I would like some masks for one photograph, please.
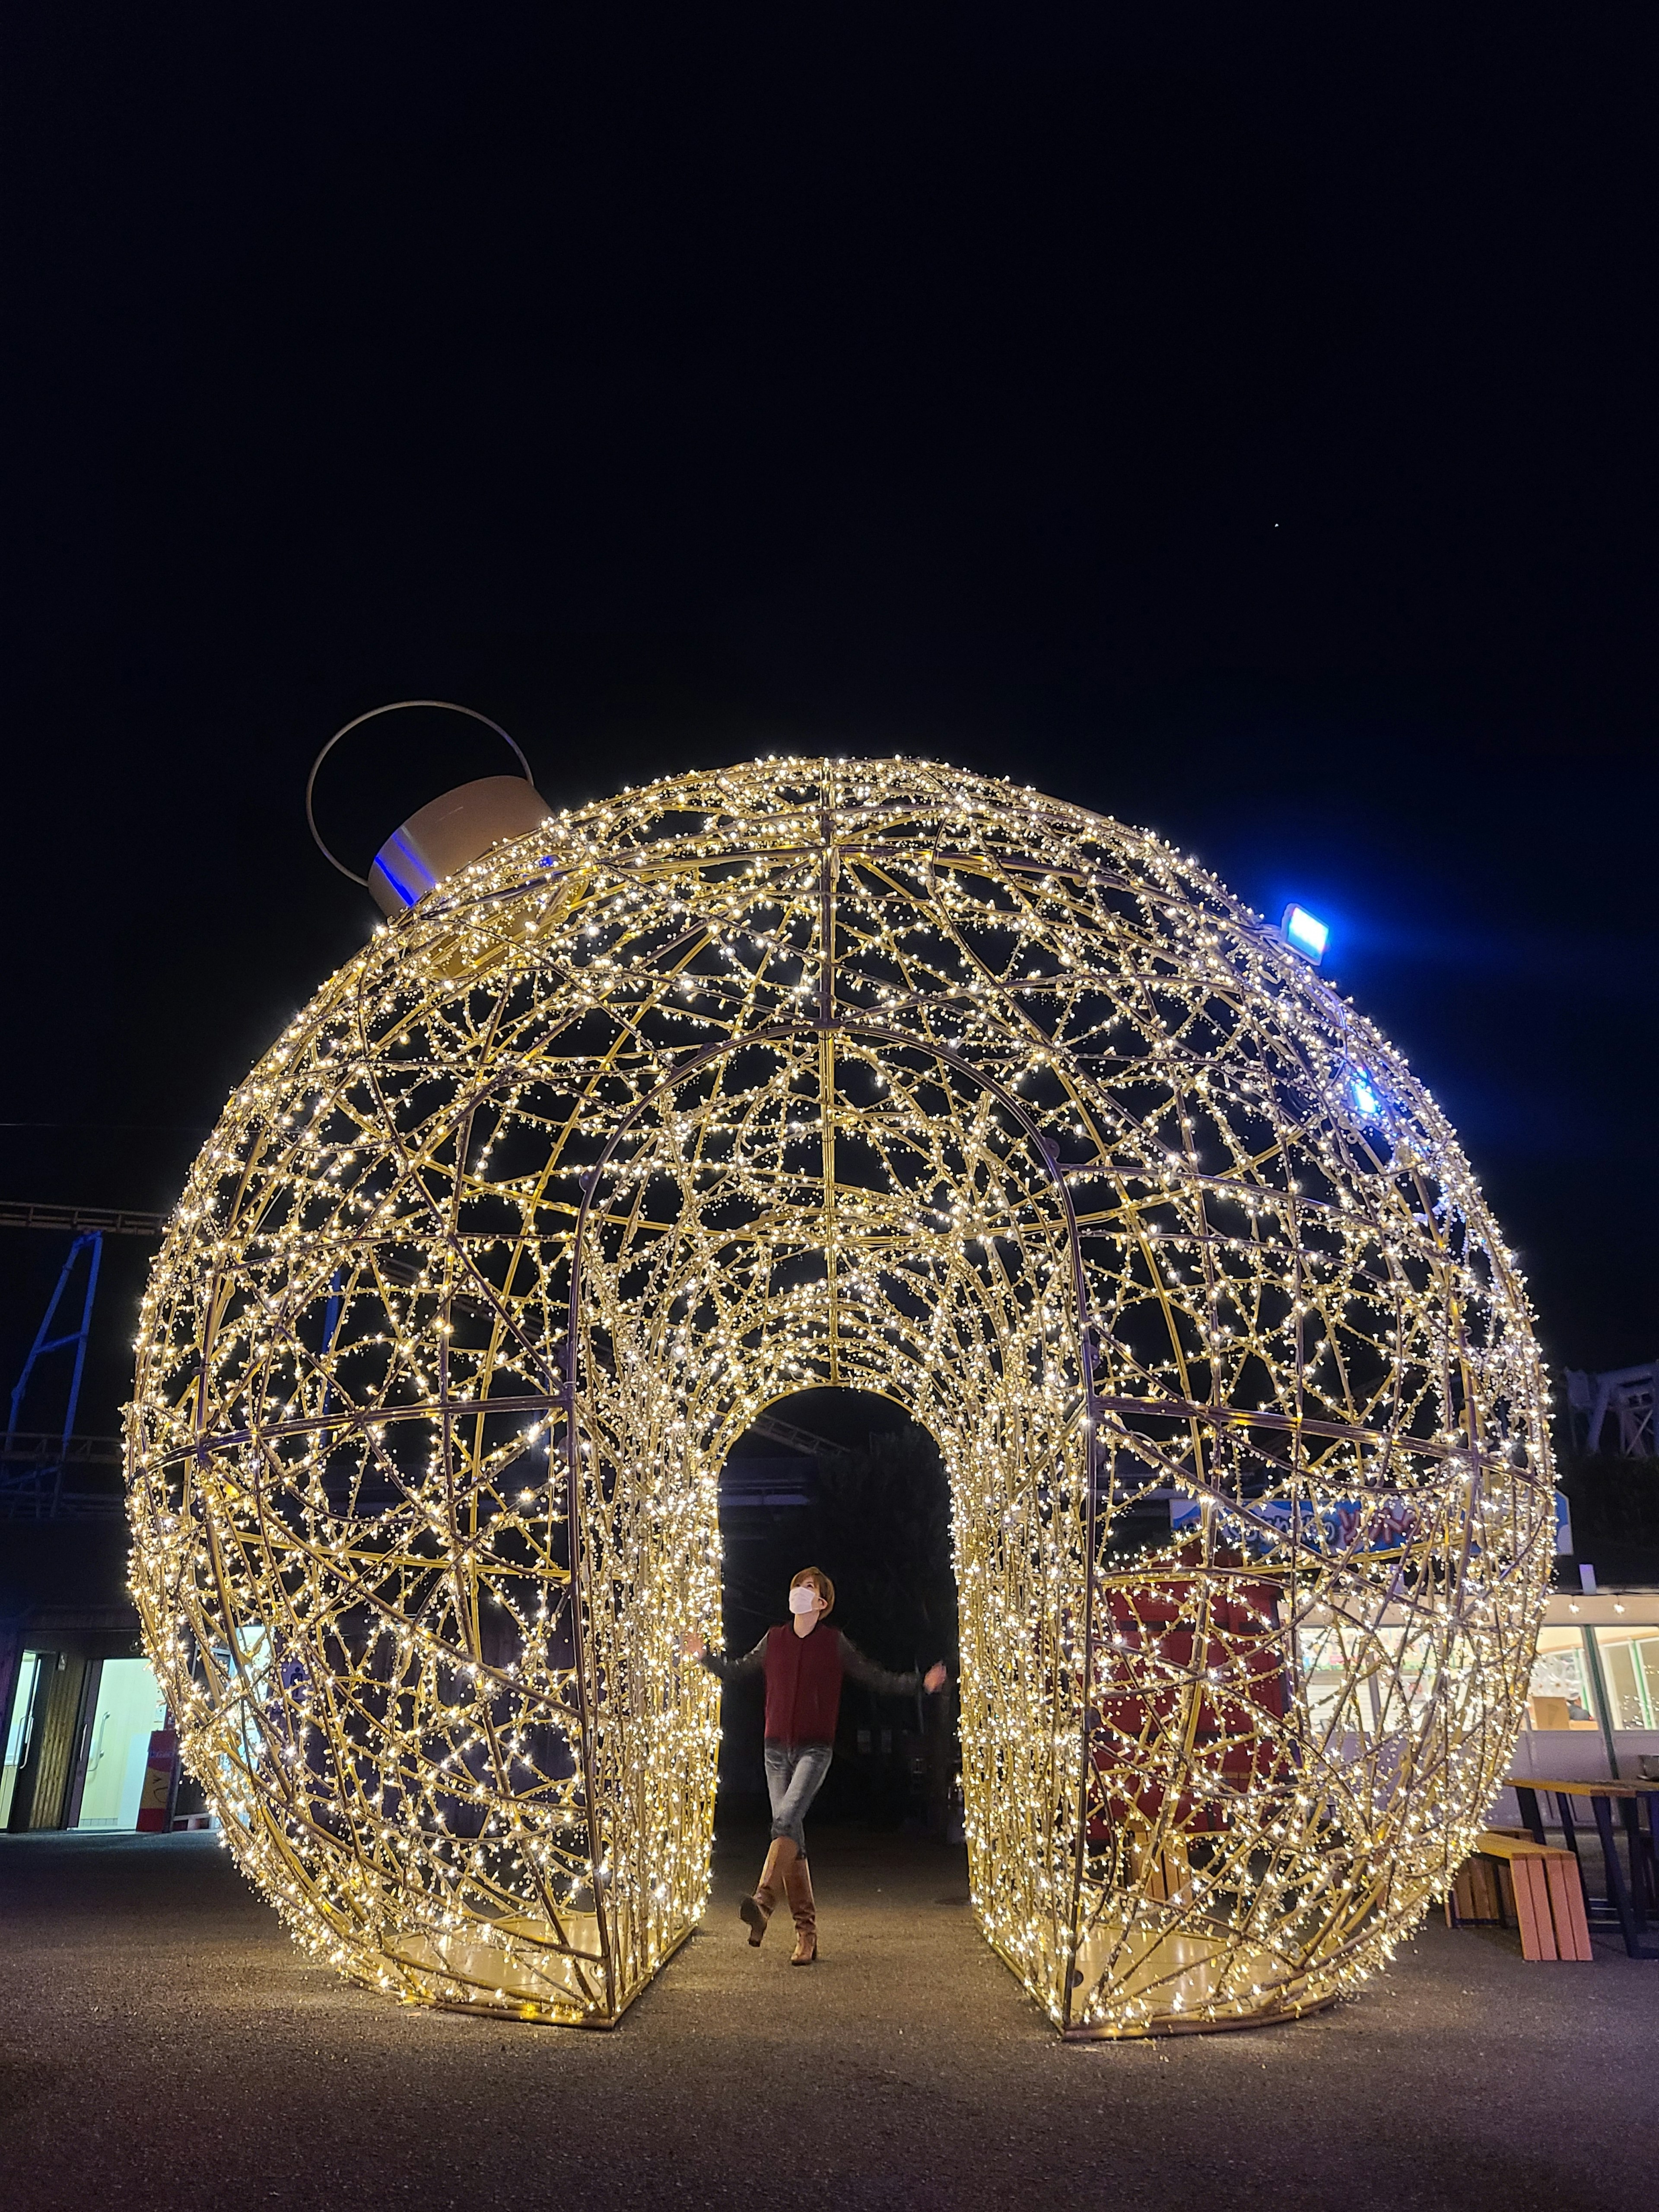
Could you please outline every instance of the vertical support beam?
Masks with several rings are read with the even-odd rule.
[[[838,1257],[836,1231],[836,1142],[835,1024],[836,865],[833,804],[827,763],[821,779],[822,812],[820,817],[819,919],[820,951],[818,1007],[823,1235],[826,1273],[830,1345],[829,1378],[832,1385],[839,1382]]]
[[[10,1398],[6,1441],[9,1447],[16,1433],[27,1388],[36,1364],[43,1358],[73,1346],[75,1356],[68,1392],[58,1463],[52,1472],[52,1492],[46,1517],[55,1518],[60,1508],[64,1480],[64,1463],[78,1406],[101,1260],[102,1231],[91,1230],[75,1237]],[[82,1251],[88,1253],[88,1274],[78,1328],[55,1337],[49,1334]],[[37,1516],[42,1506],[37,1490]]]
[[[1627,1954],[1634,1958],[1642,1955],[1632,1901],[1620,1860],[1611,1814],[1611,1800],[1600,1795],[1592,1796],[1590,1802],[1604,1857],[1608,1895],[1619,1921]],[[1632,1870],[1639,1879],[1639,1869],[1633,1865]]]
[[[1088,1845],[1088,1806],[1091,1772],[1091,1724],[1096,1636],[1094,1607],[1098,1529],[1098,1490],[1103,1459],[1109,1468],[1115,1468],[1115,1457],[1104,1454],[1094,1380],[1095,1348],[1092,1326],[1085,1312],[1080,1314],[1079,1338],[1087,1425],[1085,1469],[1082,1648],[1079,1692],[1079,1763],[1069,1912],[1070,1923],[1064,1957],[1060,2025],[1063,2032],[1079,2025],[1075,2008],[1079,2002],[1081,1977],[1077,1962],[1081,1946],[1085,1862]]]
[[[68,1398],[63,1435],[63,1450],[55,1475],[52,1513],[55,1520],[60,1509],[64,1473],[64,1463],[77,1408],[101,1258],[102,1232],[94,1231],[80,1242],[90,1243],[90,1259],[80,1329],[76,1340],[75,1361]]]
[[[75,1338],[76,1357],[68,1397],[63,1437],[66,1447],[73,1428],[82,1377],[100,1264],[102,1233],[95,1231],[76,1241],[90,1247],[90,1259],[80,1328]]]
[[[1614,1717],[1595,1629],[1585,1624],[1581,1631],[1608,1763],[1610,1779],[1620,1779],[1614,1736]]]
[[[73,1242],[10,1399],[8,1425],[8,1442],[17,1431],[24,1397],[33,1369],[40,1358],[76,1343],[80,1347],[73,1375],[64,1434],[66,1438],[72,1426],[84,1361],[85,1340],[88,1331],[101,1251],[101,1231],[90,1231],[78,1237]],[[88,1281],[80,1329],[52,1339],[49,1334],[81,1252],[91,1247]]]
[[[591,1887],[601,1958],[606,2020],[617,2019],[620,1989],[608,1878],[600,1872],[604,1856],[594,1742],[599,1716],[589,1642],[592,1601],[583,1498],[577,1366],[580,1322],[581,1263],[585,1236],[595,1193],[622,1130],[614,1133],[599,1163],[581,1176],[582,1196],[571,1244],[565,1361],[567,1498],[574,1661]]]

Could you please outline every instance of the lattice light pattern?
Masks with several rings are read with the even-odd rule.
[[[983,1932],[1058,2026],[1114,2036],[1284,2016],[1326,2002],[1375,1970],[1466,1854],[1512,1749],[1553,1547],[1544,1385],[1522,1285],[1443,1116],[1374,1029],[1211,878],[1158,839],[1028,791],[919,762],[777,759],[629,791],[496,848],[386,927],[317,995],[238,1090],[194,1169],[146,1297],[130,1439],[134,1578],[149,1649],[237,1860],[314,1952],[379,1990],[545,2021],[611,2021],[697,1922],[707,1896],[718,1728],[718,1687],[678,1650],[687,1628],[720,1638],[719,1472],[729,1447],[769,1403],[825,1382],[884,1392],[938,1438],[951,1479],[961,1620],[961,1727],[973,1898]]]

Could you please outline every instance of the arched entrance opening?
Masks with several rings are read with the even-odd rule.
[[[236,1093],[194,1170],[145,1300],[129,1469],[136,1595],[185,1747],[241,1864],[320,1956],[387,1994],[531,2019],[609,2024],[696,1925],[707,1893],[717,1751],[715,1685],[680,1657],[686,1630],[722,1639],[720,1470],[755,1419],[812,1387],[879,1392],[936,1438],[949,1480],[959,1609],[964,1820],[979,1924],[1058,2027],[1130,2035],[1285,2017],[1372,1972],[1465,1856],[1510,1758],[1552,1553],[1546,1394],[1522,1290],[1449,1127],[1387,1042],[1223,887],[1157,840],[1049,799],[921,763],[780,760],[632,792],[503,842],[422,897],[324,988]]]
[[[694,1867],[706,1881],[719,1693],[678,1649],[688,1628],[720,1641],[717,1479],[733,1444],[759,1414],[811,1387],[866,1389],[904,1409],[938,1440],[950,1486],[953,1550],[961,1607],[960,1726],[971,1894],[986,1933],[1027,1982],[1058,1992],[1073,1976],[1084,1814],[1084,1684],[1093,1443],[1079,1314],[1080,1254],[1065,1182],[1014,1091],[987,1082],[957,1054],[848,1023],[835,1030],[781,1026],[737,1051],[708,1053],[632,1113],[586,1177],[572,1264],[568,1460],[589,1679],[611,1691],[592,1790],[615,1814],[600,1853],[635,1870],[611,1969],[625,1999],[671,1949]]]
[[[835,1762],[812,1809],[812,1827],[919,1834],[934,1844],[962,1840],[962,1806],[953,1690],[958,1657],[957,1585],[953,1571],[949,1484],[936,1441],[889,1401],[863,1391],[811,1389],[774,1404],[738,1442],[720,1470],[721,1622],[729,1651],[745,1652],[783,1615],[790,1580],[810,1563],[830,1573],[836,1588],[836,1622],[873,1662],[887,1670],[923,1672],[936,1660],[950,1668],[951,1688],[937,1698],[884,1697],[852,1682],[843,1691]],[[722,1696],[716,1832],[717,1855],[743,1838],[744,1863],[770,1820],[763,1759],[764,1684],[758,1679],[726,1685]]]

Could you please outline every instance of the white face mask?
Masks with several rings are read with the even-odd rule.
[[[822,1601],[817,1590],[811,1584],[799,1584],[792,1588],[789,1594],[789,1605],[791,1612],[799,1614],[810,1613],[817,1608]]]

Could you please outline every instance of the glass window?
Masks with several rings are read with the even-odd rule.
[[[40,1654],[32,1650],[22,1653],[5,1740],[3,1768],[0,1771],[0,1830],[3,1830],[9,1821],[18,1771],[27,1760]]]
[[[1310,1728],[1315,1737],[1340,1756],[1344,1738],[1365,1736],[1369,1714],[1362,1696],[1355,1696],[1349,1677],[1349,1658],[1343,1624],[1338,1623],[1304,1631],[1299,1641]]]
[[[77,1826],[83,1830],[136,1830],[151,1733],[165,1724],[165,1705],[149,1664],[140,1658],[106,1660],[102,1663],[88,1753],[88,1765]]]
[[[1408,1628],[1384,1626],[1376,1632],[1382,1662],[1370,1677],[1370,1689],[1379,1728],[1384,1734],[1411,1728],[1431,1700],[1440,1679],[1442,1660],[1431,1632],[1425,1626]],[[1455,1655],[1449,1652],[1448,1657],[1455,1669]]]
[[[1310,1730],[1328,1744],[1339,1737],[1370,1741],[1406,1730],[1432,1695],[1440,1675],[1441,1661],[1430,1632],[1391,1625],[1371,1627],[1339,1617],[1302,1631],[1299,1644]],[[1446,1656],[1449,1670],[1455,1674],[1468,1662],[1455,1648]]]
[[[1541,1631],[1529,1686],[1527,1725],[1538,1730],[1593,1729],[1596,1727],[1582,1632],[1577,1626],[1547,1626]]]
[[[1651,1627],[1632,1628],[1598,1626],[1596,1638],[1613,1713],[1613,1726],[1620,1730],[1651,1729],[1656,1725],[1654,1692],[1659,1682],[1659,1637]]]

